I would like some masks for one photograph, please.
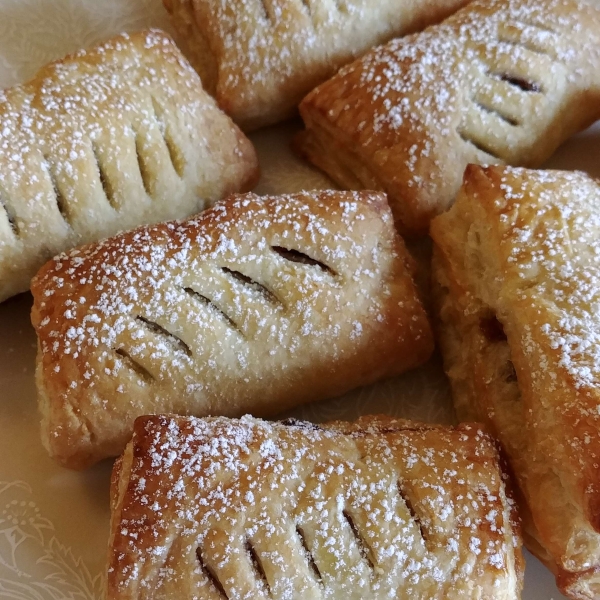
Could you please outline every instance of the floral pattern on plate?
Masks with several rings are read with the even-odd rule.
[[[45,518],[34,499],[30,485],[24,481],[0,482],[0,597],[4,600],[95,600],[103,595],[103,579],[101,574],[92,575],[81,559],[75,556],[70,547],[64,545],[56,538],[53,524]]]

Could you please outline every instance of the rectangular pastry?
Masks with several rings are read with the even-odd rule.
[[[223,0],[217,3],[210,0],[163,0],[177,30],[188,47],[191,62],[200,74],[205,88],[215,96],[220,106],[247,130],[274,123],[294,115],[301,98],[314,87],[335,73],[338,68],[377,44],[440,20],[469,0],[414,0],[410,2],[395,0]]]
[[[257,177],[257,159],[252,145],[202,88],[199,78],[167,35],[154,29],[130,35],[121,35],[93,49],[80,52],[42,68],[30,82],[0,92],[0,301],[28,289],[32,275],[52,256],[77,245],[90,242],[142,224],[189,216],[203,209],[229,193],[250,189]]]
[[[400,231],[426,234],[431,218],[449,207],[460,187],[462,175],[468,163],[486,164],[503,163],[524,166],[538,166],[569,136],[600,117],[600,6],[575,0],[477,0],[424,33],[395,40],[366,54],[310,93],[299,106],[307,129],[298,138],[297,146],[307,158],[347,189],[375,189],[387,192]]]
[[[179,414],[239,416],[249,411],[257,415],[273,414],[300,403],[332,397],[385,376],[395,375],[424,362],[432,351],[432,337],[428,321],[413,284],[409,254],[394,229],[391,214],[383,193],[318,191],[278,197],[234,196],[189,221],[145,227],[53,259],[37,275],[32,286],[34,304],[31,318],[39,339],[37,378],[44,442],[51,455],[67,466],[79,467],[122,452],[137,416],[167,411]]]
[[[499,166],[484,168],[472,165],[466,171],[464,185],[453,208],[433,221],[431,231],[435,242],[434,265],[442,350],[459,418],[483,422],[503,445],[521,488],[521,505],[526,543],[556,574],[558,586],[571,598],[598,598],[600,593],[600,331],[600,184],[581,172],[532,171]]]
[[[108,600],[225,599],[309,599],[370,600],[396,598],[518,600],[522,585],[523,564],[519,528],[507,491],[494,442],[476,426],[462,425],[454,429],[380,417],[363,417],[356,423],[339,422],[318,426],[299,421],[270,423],[247,417],[240,420],[187,418],[159,415],[136,420],[133,438],[114,467],[111,491],[111,521],[108,566]]]

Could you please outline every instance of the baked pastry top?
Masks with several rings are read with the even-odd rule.
[[[395,228],[383,193],[318,191],[278,197],[234,196],[189,221],[145,227],[53,259],[39,272],[32,285],[34,300],[32,319],[39,341],[37,377],[44,443],[52,455],[67,466],[80,467],[123,451],[137,416],[165,411],[181,414],[238,416],[250,410],[255,415],[273,414],[300,403],[336,396],[353,388],[424,363],[432,351],[432,334],[411,277],[411,260]]]
[[[300,421],[269,423],[246,416],[240,420],[183,418],[159,415],[137,419],[132,440],[113,471],[108,572],[108,596],[109,600],[187,598],[359,599],[422,598],[515,600],[520,597],[523,564],[519,531],[503,479],[494,442],[476,426],[462,425],[454,429],[380,417],[363,417],[356,423],[336,423],[319,426]]]
[[[467,163],[489,164],[500,163],[537,167],[569,136],[600,117],[600,5],[573,0],[478,0],[423,33],[392,41],[366,54],[310,93],[299,106],[306,128],[297,141],[300,151],[347,189],[378,189],[386,192],[401,232],[426,233],[431,218],[449,207],[457,192]]]
[[[408,2],[392,0],[223,0],[217,3],[207,0],[163,0],[176,28],[188,47],[190,60],[200,74],[207,90],[217,98],[218,104],[246,130],[280,121],[293,115],[301,98],[315,86],[334,74],[337,69],[375,45],[396,36],[421,29],[427,25],[440,20],[464,4],[468,0],[415,0]]]
[[[32,275],[52,256],[70,247],[87,243],[142,224],[183,217],[198,212],[231,192],[248,190],[257,178],[257,159],[252,145],[202,88],[199,78],[167,35],[159,31],[151,30],[130,35],[123,34],[90,50],[80,52],[42,68],[30,82],[0,92],[0,301],[28,289]]]
[[[454,208],[433,220],[431,231],[435,244],[433,268],[440,319],[440,340],[459,418],[482,421],[502,443],[522,489],[521,509],[528,546],[556,573],[559,587],[572,598],[597,598],[600,588],[600,311],[600,184],[582,173],[470,166]]]

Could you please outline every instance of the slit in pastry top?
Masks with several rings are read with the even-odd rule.
[[[383,193],[323,191],[276,197],[234,196],[193,219],[141,228],[56,258],[40,271],[33,286],[35,300],[33,319],[40,341],[39,376],[43,437],[50,453],[66,465],[81,466],[123,450],[136,416],[158,412],[235,415],[276,413],[299,403],[338,395],[357,386],[404,371],[425,361],[432,349],[431,331],[412,280],[412,262],[395,228]],[[70,416],[73,412],[86,418],[95,435],[89,437]]]
[[[566,138],[600,118],[600,8],[594,4],[572,0],[475,0],[437,26],[375,48],[309,93],[299,106],[306,128],[296,143],[298,150],[344,187],[352,189],[378,189],[386,192],[400,231],[416,234],[426,233],[431,219],[450,205],[460,187],[463,173],[468,163],[540,166]]]

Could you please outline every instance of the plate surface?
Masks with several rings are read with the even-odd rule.
[[[100,598],[109,520],[108,489],[111,464],[107,461],[80,474],[58,467],[47,457],[39,441],[34,378],[35,336],[29,321],[31,295],[25,294],[0,304],[0,600],[90,600]],[[25,80],[43,64],[81,47],[88,46],[123,30],[131,31],[148,26],[165,27],[168,22],[159,0],[0,0],[0,88]],[[448,388],[437,357],[429,364],[403,376],[361,389],[338,399],[302,407],[294,412],[294,416],[315,421],[343,418],[351,419],[360,414],[380,412],[434,422],[451,422],[453,417]],[[289,140],[299,125],[290,123],[258,132],[253,137],[261,159],[262,179],[257,189],[258,193],[277,193],[332,186],[327,178],[296,159],[289,150]],[[600,177],[600,128],[600,123],[564,145],[548,164],[555,168],[582,169]],[[551,574],[528,554],[524,600],[557,600],[563,597],[556,589]]]

